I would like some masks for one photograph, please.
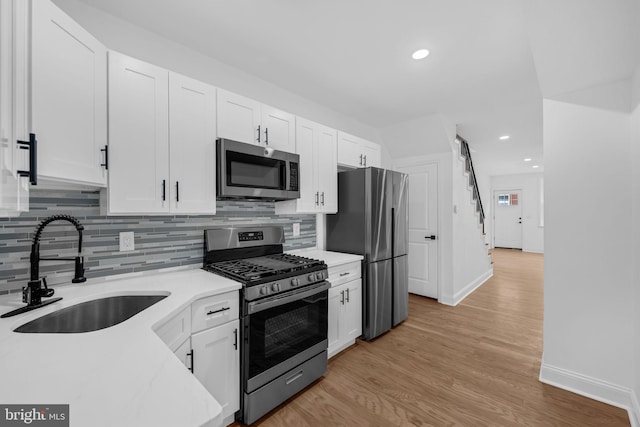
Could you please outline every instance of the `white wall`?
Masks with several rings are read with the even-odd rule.
[[[623,406],[628,404],[629,392],[633,382],[633,308],[632,265],[639,261],[632,256],[631,228],[632,224],[632,187],[630,117],[628,113],[545,99],[544,104],[545,219],[544,350],[540,379],[588,395]]]
[[[397,159],[418,156],[426,156],[439,153],[450,152],[450,143],[455,137],[455,125],[442,115],[433,114],[435,115],[426,116],[381,129],[380,133],[383,144],[387,147],[392,158]]]
[[[633,184],[632,192],[633,208],[633,252],[632,259],[635,260],[633,274],[634,302],[634,319],[633,323],[634,327],[634,358],[635,364],[634,368],[635,372],[634,379],[634,397],[633,402],[635,411],[636,421],[640,426],[640,263],[636,261],[640,259],[640,64],[636,69],[633,81],[633,93],[632,104],[634,109],[632,115],[632,140]]]
[[[459,147],[458,143],[453,143],[451,176],[452,184],[452,202],[456,209],[451,208],[453,223],[452,248],[452,263],[453,279],[450,287],[444,288],[442,302],[451,305],[455,305],[462,301],[465,297],[493,275],[493,271],[484,237],[482,226],[479,222],[479,216],[468,185],[469,179],[465,172],[465,162],[459,157]]]
[[[486,204],[490,206],[491,215],[489,221],[493,224],[493,211],[495,208],[495,201],[493,197],[495,190],[511,190],[518,189],[522,190],[522,196],[521,205],[523,210],[522,225],[522,235],[523,251],[540,253],[544,252],[544,229],[541,225],[542,207],[541,192],[543,188],[543,173],[532,173],[530,174],[524,174],[495,176],[491,177],[491,186],[490,197],[486,200]],[[489,242],[493,248],[493,227],[491,227]]]
[[[75,0],[54,0],[55,3],[109,48],[230,91],[235,92],[294,114],[361,137],[379,143],[381,142],[379,131],[342,114],[311,101],[259,78],[260,68],[256,67],[256,75],[246,73],[152,32],[133,25],[128,22]],[[388,151],[383,149],[382,158],[383,164],[390,164]],[[149,13],[154,13],[151,6]]]

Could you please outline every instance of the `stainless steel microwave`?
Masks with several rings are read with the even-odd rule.
[[[299,184],[299,155],[277,150],[267,147],[239,142],[226,139],[217,139],[217,196],[218,200],[233,199],[280,200],[296,199],[300,197]]]

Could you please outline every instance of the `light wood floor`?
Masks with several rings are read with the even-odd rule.
[[[446,426],[628,426],[629,422],[626,411],[538,382],[542,343],[543,294],[543,256],[511,250],[493,250],[494,276],[456,307],[441,305],[430,299],[410,296],[409,318],[397,328],[370,343],[362,341],[330,360],[327,375],[255,424],[262,426],[391,426],[395,425]]]

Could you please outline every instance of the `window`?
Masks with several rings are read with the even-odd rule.
[[[509,206],[511,205],[510,200],[510,195],[508,194],[499,194],[498,197],[498,206]]]

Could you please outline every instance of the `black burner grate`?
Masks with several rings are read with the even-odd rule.
[[[206,269],[244,282],[249,282],[262,279],[267,277],[279,275],[297,271],[301,271],[307,268],[324,264],[321,261],[295,255],[280,253],[252,258],[224,261],[207,264]]]

